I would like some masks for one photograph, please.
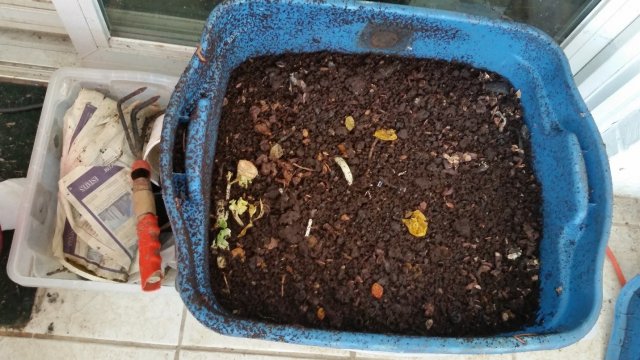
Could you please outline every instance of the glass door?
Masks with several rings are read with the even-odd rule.
[[[152,0],[52,0],[80,58],[79,63],[84,66],[121,69],[144,70],[175,75],[180,74],[196,49],[204,23],[209,14],[223,0],[178,0],[161,2]],[[586,66],[633,23],[639,15],[639,1],[635,0],[407,0],[373,0],[373,2],[392,3],[402,6],[440,9],[524,23],[536,27],[550,35],[564,49],[579,86],[590,77],[595,70]]]
[[[101,0],[101,8],[112,36],[145,40],[167,43],[195,46],[202,30],[204,23],[210,12],[221,0],[202,1],[198,0],[190,0],[159,2],[152,0]]]
[[[162,2],[150,0],[101,0],[100,5],[106,23],[112,36],[184,45],[196,45],[203,25],[210,11],[222,0],[182,0]],[[560,44],[571,32],[601,0],[566,0],[562,1],[552,0],[374,0],[373,2],[393,3],[408,6],[442,9],[495,18],[509,19],[535,26],[550,35]]]

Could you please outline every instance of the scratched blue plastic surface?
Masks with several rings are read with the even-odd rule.
[[[640,359],[640,275],[634,278],[623,287],[616,302],[614,324],[606,355],[606,360],[636,360]]]
[[[401,6],[358,2],[246,0],[229,2],[214,9],[205,26],[201,43],[204,62],[194,56],[174,92],[165,117],[161,155],[161,175],[165,200],[177,241],[179,272],[177,284],[184,302],[195,317],[206,326],[222,334],[328,347],[401,352],[498,353],[558,348],[571,344],[584,336],[596,321],[601,305],[601,282],[604,251],[610,228],[612,194],[609,168],[601,139],[592,118],[577,91],[563,53],[550,38],[538,31],[522,25],[448,12]],[[230,72],[246,59],[259,55],[289,52],[313,52],[325,50],[354,53],[372,52],[459,61],[500,73],[522,92],[522,102],[533,145],[534,167],[542,186],[544,231],[541,242],[540,305],[537,324],[519,331],[486,338],[440,338],[329,331],[238,319],[219,307],[209,285],[208,220],[212,166],[222,102]],[[172,156],[176,127],[188,122],[185,174],[175,174]],[[399,34],[398,42],[385,48],[370,46],[369,36],[380,29]],[[511,336],[517,333],[534,333],[522,345]]]

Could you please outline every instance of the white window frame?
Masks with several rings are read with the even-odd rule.
[[[76,50],[82,66],[115,69],[141,70],[180,76],[196,48],[192,46],[186,46],[111,36],[100,7],[98,0],[52,0]]]
[[[21,30],[35,31],[53,34],[65,35],[66,31],[59,18],[55,12],[55,8],[51,2],[32,0],[0,0],[0,27]]]

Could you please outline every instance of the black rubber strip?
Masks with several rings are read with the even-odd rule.
[[[131,178],[134,180],[138,178],[148,178],[150,177],[150,173],[147,169],[141,168],[134,170],[131,174]]]

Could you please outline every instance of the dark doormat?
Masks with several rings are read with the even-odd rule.
[[[11,178],[26,177],[41,110],[39,105],[43,103],[46,87],[0,83],[0,182]],[[23,327],[29,320],[36,292],[36,288],[26,288],[18,285],[9,279],[6,269],[13,235],[13,231],[3,231],[0,243],[0,326]]]
[[[4,244],[0,258],[0,266],[2,270],[0,273],[0,326],[19,327],[26,325],[30,317],[37,288],[28,288],[18,285],[9,279],[6,271],[10,248],[13,235],[13,231],[3,231]]]
[[[0,181],[11,178],[26,177],[30,158],[39,120],[41,108],[36,106],[43,103],[46,87],[0,83]]]

